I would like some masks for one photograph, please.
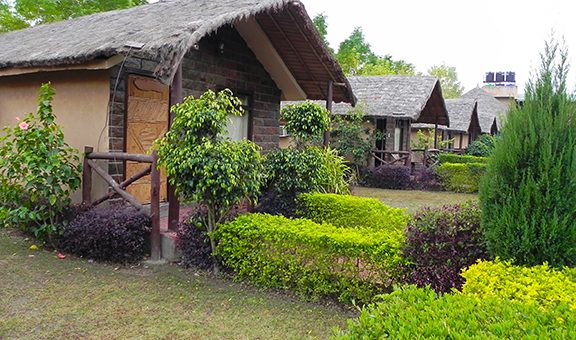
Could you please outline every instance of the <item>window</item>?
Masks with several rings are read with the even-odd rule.
[[[286,129],[285,125],[279,125],[279,137],[288,137],[289,135]]]
[[[404,141],[405,127],[404,120],[396,120],[396,124],[394,138],[394,151],[403,151],[404,149]]]
[[[229,118],[229,122],[226,128],[225,135],[231,139],[236,141],[241,140],[251,139],[251,126],[250,128],[251,120],[251,96],[247,95],[239,94],[234,94],[241,100],[244,113],[242,116],[237,116],[231,115]]]

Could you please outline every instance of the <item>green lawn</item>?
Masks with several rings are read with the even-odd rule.
[[[353,194],[359,196],[377,198],[391,206],[401,208],[406,208],[408,212],[413,213],[425,206],[436,207],[442,206],[448,204],[462,203],[470,200],[477,201],[477,194],[466,194],[447,192],[434,192],[410,190],[396,190],[380,189],[360,187],[353,188]]]
[[[54,253],[42,250],[35,251],[29,250],[30,242],[4,229],[0,229],[0,339],[25,338],[41,339],[66,338],[143,338],[147,339],[198,338],[206,339],[219,338],[249,339],[326,338],[330,335],[332,326],[345,325],[345,320],[354,314],[335,305],[305,302],[298,298],[233,282],[227,278],[215,278],[203,272],[195,273],[172,265],[150,268],[142,265],[132,268],[98,264],[70,257],[63,260],[57,259]]]

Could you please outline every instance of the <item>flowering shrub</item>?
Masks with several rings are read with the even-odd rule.
[[[568,274],[569,269],[559,270],[551,268],[546,264],[530,267],[515,266],[510,262],[496,261],[479,261],[461,274],[466,281],[462,288],[462,293],[482,299],[496,297],[515,301],[546,308],[551,308],[563,305],[569,306],[576,314],[576,279]]]
[[[454,288],[460,288],[464,281],[460,274],[463,269],[473,264],[479,259],[487,258],[487,254],[480,225],[480,212],[476,204],[466,204],[462,205],[445,206],[441,208],[425,208],[418,212],[409,224],[405,233],[406,239],[403,249],[404,255],[409,262],[405,281],[422,287],[428,285],[438,292],[447,292]]]
[[[55,122],[52,106],[54,91],[49,84],[43,84],[40,89],[37,112],[28,114],[16,127],[8,127],[4,129],[4,136],[0,137],[0,222],[6,226],[18,227],[27,232],[31,232],[40,239],[50,239],[61,230],[62,211],[70,204],[70,194],[80,186],[81,167],[77,151],[66,144],[61,128]]]
[[[65,226],[60,241],[60,246],[63,250],[79,256],[95,260],[124,263],[139,261],[146,253],[146,239],[151,229],[151,220],[146,214],[119,206],[107,208],[96,208],[78,215],[69,225]]]

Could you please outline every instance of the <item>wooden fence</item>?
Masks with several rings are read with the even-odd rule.
[[[152,220],[151,243],[151,260],[156,261],[160,260],[161,256],[160,215],[160,174],[157,165],[157,153],[155,150],[151,155],[131,154],[125,153],[93,152],[93,148],[86,146],[85,151],[82,187],[82,204],[86,207],[93,207],[115,197],[120,197],[127,201],[139,211],[144,211],[144,206],[135,197],[126,191],[127,187],[141,178],[148,175],[151,175],[151,198],[149,214]],[[131,161],[150,164],[150,166],[132,176],[120,183],[116,182],[113,177],[109,175],[107,171],[97,164],[96,160],[127,161]],[[93,201],[91,196],[92,186],[92,170],[97,174],[113,189],[103,196]]]

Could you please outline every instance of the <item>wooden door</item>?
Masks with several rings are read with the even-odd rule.
[[[126,140],[126,152],[134,154],[148,154],[155,140],[163,136],[167,132],[169,115],[169,87],[152,78],[130,75],[128,79],[127,121]],[[150,176],[145,176],[128,187],[127,191],[134,196],[142,203],[150,203]],[[128,161],[126,161],[126,179],[150,165]],[[160,201],[166,201],[167,195],[167,178],[164,173],[161,173]]]

